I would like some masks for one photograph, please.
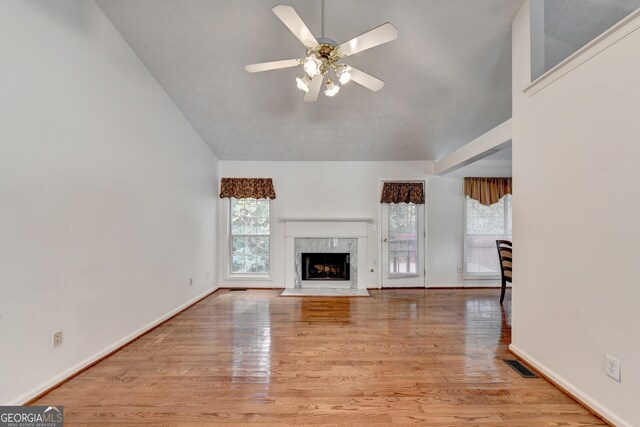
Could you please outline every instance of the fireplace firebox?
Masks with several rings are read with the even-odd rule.
[[[350,268],[349,253],[301,253],[302,269],[302,280],[317,281],[328,280],[333,281],[337,281],[341,280],[346,281],[350,281]]]

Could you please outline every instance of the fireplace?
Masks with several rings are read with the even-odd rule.
[[[302,280],[313,281],[350,281],[350,253],[325,253],[301,253]]]
[[[328,288],[357,289],[359,281],[358,270],[363,271],[362,261],[358,256],[358,246],[362,239],[350,237],[326,237],[290,237],[291,248],[289,261],[292,262],[291,269],[291,288],[316,288],[324,289]],[[321,223],[323,231],[327,224]]]

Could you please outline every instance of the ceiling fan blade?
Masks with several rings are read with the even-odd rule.
[[[279,69],[292,67],[300,65],[300,59],[287,59],[289,60],[284,60],[268,62],[252,64],[244,66],[245,70],[252,73]]]
[[[315,102],[319,95],[322,85],[323,80],[323,76],[320,75],[313,78],[309,87],[309,92],[305,93],[304,102]]]
[[[375,92],[383,88],[385,82],[371,75],[361,71],[355,68],[351,67],[351,80]]]
[[[302,20],[293,7],[286,5],[277,5],[271,9],[276,15],[302,43],[305,47],[309,48],[318,46],[318,43],[316,39]]]
[[[397,39],[398,35],[397,29],[391,24],[387,22],[340,45],[340,50],[343,55],[346,56],[352,55],[374,47]]]

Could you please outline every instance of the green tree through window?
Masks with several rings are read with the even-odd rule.
[[[270,238],[269,211],[269,201],[265,199],[240,199],[230,198],[231,242],[231,272],[237,274],[269,274],[269,242]]]

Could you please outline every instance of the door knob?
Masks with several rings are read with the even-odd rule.
[[[389,240],[386,238],[385,237],[383,241],[386,242]]]

